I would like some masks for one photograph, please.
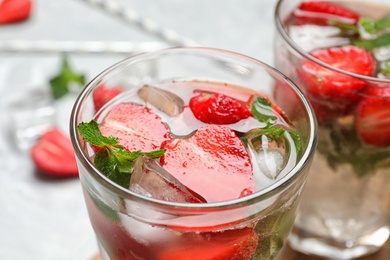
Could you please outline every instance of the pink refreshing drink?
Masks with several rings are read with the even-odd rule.
[[[95,169],[90,174],[81,166],[81,174],[89,215],[104,257],[112,259],[269,259],[276,255],[288,235],[293,222],[300,192],[305,178],[304,174],[289,181],[290,175],[305,153],[308,135],[296,119],[305,114],[304,110],[296,110],[297,114],[290,116],[273,101],[273,95],[288,85],[277,82],[271,83],[267,95],[258,89],[216,80],[185,79],[178,77],[178,79],[145,81],[135,84],[107,80],[95,82],[90,95],[92,103],[89,120],[80,120],[76,128],[83,139],[83,152],[88,164]],[[295,108],[303,108],[297,95]],[[93,179],[99,175],[99,186]],[[270,194],[259,199],[261,193]],[[285,182],[279,187],[278,182]],[[103,102],[106,96],[111,97]]]
[[[304,252],[339,259],[355,258],[378,250],[387,240],[389,236],[388,219],[390,211],[389,197],[390,177],[389,173],[390,143],[390,3],[386,1],[288,1],[279,1],[277,13],[277,23],[279,32],[276,39],[276,66],[296,83],[306,95],[315,111],[319,127],[319,141],[313,167],[313,174],[310,175],[291,240],[293,247]]]

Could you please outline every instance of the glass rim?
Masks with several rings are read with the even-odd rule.
[[[88,175],[92,176],[98,183],[104,186],[111,191],[125,198],[136,199],[156,205],[169,208],[194,210],[199,209],[209,209],[238,207],[267,198],[279,190],[293,182],[299,176],[301,171],[307,166],[314,153],[317,139],[316,135],[317,129],[315,116],[310,104],[298,87],[288,78],[283,74],[273,67],[263,62],[245,55],[230,51],[215,48],[203,47],[174,47],[148,53],[142,53],[124,59],[107,68],[90,81],[85,86],[77,98],[72,109],[70,119],[70,136],[75,154],[79,161],[88,172]],[[295,165],[285,176],[265,188],[243,197],[231,200],[217,202],[199,203],[191,203],[171,202],[148,197],[137,193],[123,187],[117,184],[108,178],[97,169],[89,159],[80,141],[77,129],[77,123],[82,106],[84,102],[91,93],[101,78],[118,68],[144,58],[169,54],[176,54],[180,53],[191,54],[205,52],[215,55],[219,53],[228,54],[233,56],[260,66],[264,69],[275,73],[290,86],[297,95],[300,101],[306,109],[306,113],[309,120],[309,130],[307,146],[299,161]]]
[[[390,84],[390,79],[383,79],[372,76],[367,76],[354,73],[346,71],[330,65],[316,58],[302,48],[290,38],[284,26],[280,16],[280,12],[282,3],[288,0],[278,0],[275,8],[274,15],[274,20],[277,30],[281,35],[286,42],[297,52],[301,55],[309,60],[326,68],[355,78],[367,81],[378,83],[383,83]],[[300,1],[303,2],[304,0]]]

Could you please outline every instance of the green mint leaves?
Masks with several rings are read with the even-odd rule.
[[[165,150],[155,150],[150,152],[132,151],[130,152],[124,149],[122,145],[119,144],[117,138],[112,136],[107,137],[102,135],[96,121],[92,120],[88,123],[81,122],[78,126],[78,130],[83,139],[95,147],[99,148],[94,158],[94,163],[97,169],[99,170],[110,179],[123,187],[128,188],[132,171],[133,171],[133,163],[139,156],[144,155],[153,158],[161,157],[165,152]]]
[[[108,137],[103,136],[100,131],[98,124],[96,121],[93,120],[88,123],[81,122],[78,126],[78,128],[79,132],[85,141],[89,143],[94,146],[100,147],[109,146],[117,146],[117,148],[122,148],[122,146],[118,145],[118,141],[117,138],[112,136]]]
[[[266,123],[267,127],[274,124],[276,119],[276,117],[273,111],[271,102],[267,99],[263,97],[257,96],[255,96],[252,101],[250,107],[252,116],[258,120],[260,122]]]
[[[63,56],[62,65],[61,69],[59,73],[59,74],[50,79],[49,83],[50,85],[51,92],[54,99],[59,99],[64,96],[69,92],[70,86],[70,85],[75,83],[81,85],[79,86],[83,86],[85,83],[85,79],[84,75],[80,74],[77,73],[73,71],[68,62],[67,56]]]
[[[364,31],[370,34],[375,34],[382,30],[386,29],[386,28],[390,27],[390,18],[384,18],[376,20],[371,19],[369,18],[363,17],[361,18],[360,18],[358,23]]]
[[[379,47],[388,46],[390,45],[390,33],[385,33],[373,39],[352,39],[351,41],[353,45],[364,48],[368,50],[372,50]]]
[[[278,141],[276,142],[280,143],[282,139],[284,140],[289,137],[291,138],[294,144],[297,154],[301,150],[302,146],[300,136],[292,130],[287,130],[282,127],[274,127],[277,119],[272,103],[266,98],[258,96],[255,96],[252,101],[250,106],[252,116],[258,120],[259,122],[266,123],[266,128],[258,128],[251,131],[245,135],[240,138],[245,144],[250,140],[264,135],[271,140]]]
[[[351,39],[351,44],[360,47],[364,48],[368,50],[372,50],[379,47],[386,46],[390,45],[390,33],[383,31],[390,28],[390,18],[384,18],[376,20],[370,18],[362,17],[359,20],[357,25],[345,24],[334,20],[330,20],[329,23],[337,27],[341,30],[343,34],[347,35]],[[372,39],[362,39],[362,33],[366,33],[372,35],[378,34],[378,36]],[[379,33],[384,32],[381,34]]]

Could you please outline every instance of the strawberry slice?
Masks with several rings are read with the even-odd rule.
[[[242,260],[250,259],[256,249],[258,242],[258,238],[252,229],[248,228],[243,229],[229,230],[221,232],[207,233],[202,233],[192,241],[186,241],[186,243],[179,243],[166,248],[157,257],[158,260],[189,260],[196,259],[219,260],[227,259]]]
[[[295,9],[293,13],[296,19],[296,24],[305,24],[310,23],[320,25],[324,25],[328,24],[330,20],[335,20],[343,23],[350,24],[357,24],[359,19],[359,15],[353,11],[343,6],[332,3],[319,1],[305,1],[300,4],[297,9]]]
[[[4,0],[0,2],[0,24],[6,24],[13,23],[25,20],[30,16],[32,3],[31,0]]]
[[[119,144],[123,145],[126,150],[133,151],[140,150],[146,152],[155,150],[160,148],[161,143],[170,139],[170,135],[166,126],[156,114],[155,114],[149,109],[140,105],[132,103],[121,103],[111,108],[99,126],[100,131],[105,136],[109,136],[111,135],[117,137]]]
[[[307,93],[319,99],[334,102],[339,102],[342,104],[348,105],[355,102],[359,99],[359,92],[361,92],[367,84],[365,81],[328,69],[318,64],[308,60],[304,60],[302,64],[297,70],[300,79],[306,87]],[[325,49],[319,49],[310,53],[312,56],[336,68],[353,73],[365,76],[369,76],[373,75],[374,67],[374,60],[369,51],[363,48],[352,46],[344,46]]]
[[[211,92],[199,91],[194,91],[194,95],[189,102],[189,106],[195,117],[199,120],[205,123],[214,124],[232,124],[251,116],[249,109],[240,101],[229,96],[223,94]]]
[[[390,146],[390,87],[386,86],[371,86],[365,91],[364,96],[357,106],[356,110],[355,125],[356,130],[359,135],[367,144],[379,147]]]
[[[119,86],[107,87],[106,86],[102,84],[97,87],[94,91],[92,95],[95,111],[99,111],[101,107],[103,107],[105,104],[116,96],[120,94],[124,91],[123,87]]]
[[[247,194],[252,193],[255,189],[251,164],[249,156],[242,142],[230,128],[217,125],[210,125],[198,129],[194,135],[187,139],[177,139],[168,141],[162,144],[161,148],[166,150],[160,161],[161,165],[184,185],[210,202],[215,201],[221,201],[235,199]]]
[[[70,139],[64,134],[57,129],[50,129],[44,133],[38,140],[36,144],[32,147],[30,151],[30,155],[37,169],[44,173],[51,175],[64,177],[69,176],[78,176],[78,171],[75,158],[73,148]]]

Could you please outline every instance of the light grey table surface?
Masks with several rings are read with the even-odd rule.
[[[36,87],[47,88],[47,81],[59,68],[60,55],[56,53],[3,52],[0,47],[0,260],[70,260],[90,260],[97,252],[94,235],[89,222],[78,178],[63,179],[49,178],[36,173],[27,151],[16,149],[9,120],[10,114],[8,103],[11,98]],[[149,18],[161,25],[171,29],[203,46],[227,49],[248,55],[273,65],[273,38],[274,34],[273,15],[276,0],[139,0],[114,0],[126,9],[132,9],[143,17]],[[117,41],[135,43],[161,41],[158,37],[149,34],[117,17],[111,15],[83,0],[33,0],[33,12],[30,20],[19,24],[0,26],[0,42],[15,40],[40,41],[99,41],[108,42]],[[129,55],[97,54],[78,54],[69,54],[70,62],[76,70],[86,74],[88,80],[113,63]],[[74,97],[70,96],[57,104],[57,124],[63,131],[68,131],[68,118]]]

